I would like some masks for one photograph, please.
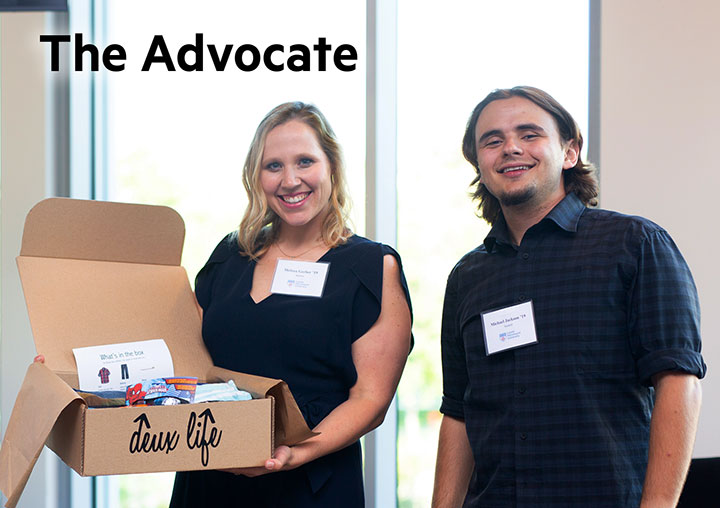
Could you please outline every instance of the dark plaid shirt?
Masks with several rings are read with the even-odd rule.
[[[571,193],[540,222],[527,231],[519,247],[512,244],[503,218],[496,223],[482,245],[464,256],[449,275],[443,313],[442,340],[444,391],[441,412],[464,420],[476,463],[466,500],[466,507],[638,507],[647,463],[650,418],[654,402],[651,376],[662,371],[681,371],[703,377],[706,369],[700,353],[699,304],[690,271],[668,233],[648,220],[599,209],[588,209]],[[486,356],[481,313],[530,300],[533,304],[538,343]]]

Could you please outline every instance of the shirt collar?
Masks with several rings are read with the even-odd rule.
[[[577,232],[578,224],[581,216],[586,208],[578,196],[574,192],[570,192],[549,212],[543,220],[550,220],[554,222],[561,228],[569,232]]]
[[[559,227],[568,232],[577,232],[578,225],[580,218],[586,207],[574,192],[570,192],[540,221],[552,221]],[[506,222],[502,213],[500,213],[498,218],[488,234],[484,240],[484,244],[487,252],[492,252],[497,243],[512,244]]]
[[[499,243],[512,245],[509,235],[509,232],[504,217],[501,211],[487,236],[485,238],[483,242],[488,253],[492,253],[496,244]]]

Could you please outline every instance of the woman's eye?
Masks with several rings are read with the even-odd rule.
[[[302,167],[307,167],[313,164],[314,160],[309,158],[301,158],[299,161],[299,165]]]
[[[277,162],[273,161],[265,165],[265,169],[267,169],[271,171],[277,171],[281,169],[281,165]]]

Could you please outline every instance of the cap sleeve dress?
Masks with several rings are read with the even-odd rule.
[[[354,235],[344,244],[329,250],[318,262],[330,263],[322,297],[313,297],[273,294],[256,303],[250,295],[255,262],[240,254],[234,235],[228,235],[218,245],[196,278],[196,296],[203,309],[203,339],[215,365],[232,370],[286,381],[309,427],[313,428],[336,407],[347,399],[357,376],[351,353],[352,344],[370,329],[380,314],[382,293],[383,256],[392,254],[401,266],[399,254],[388,246]],[[215,471],[177,473],[171,507],[196,506],[314,506],[364,506],[360,445],[356,444],[290,471],[249,478]],[[410,307],[408,287],[401,267],[401,284]]]

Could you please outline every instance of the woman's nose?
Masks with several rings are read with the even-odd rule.
[[[295,169],[290,167],[286,167],[283,171],[282,180],[282,185],[285,187],[293,187],[299,185],[299,179]]]

